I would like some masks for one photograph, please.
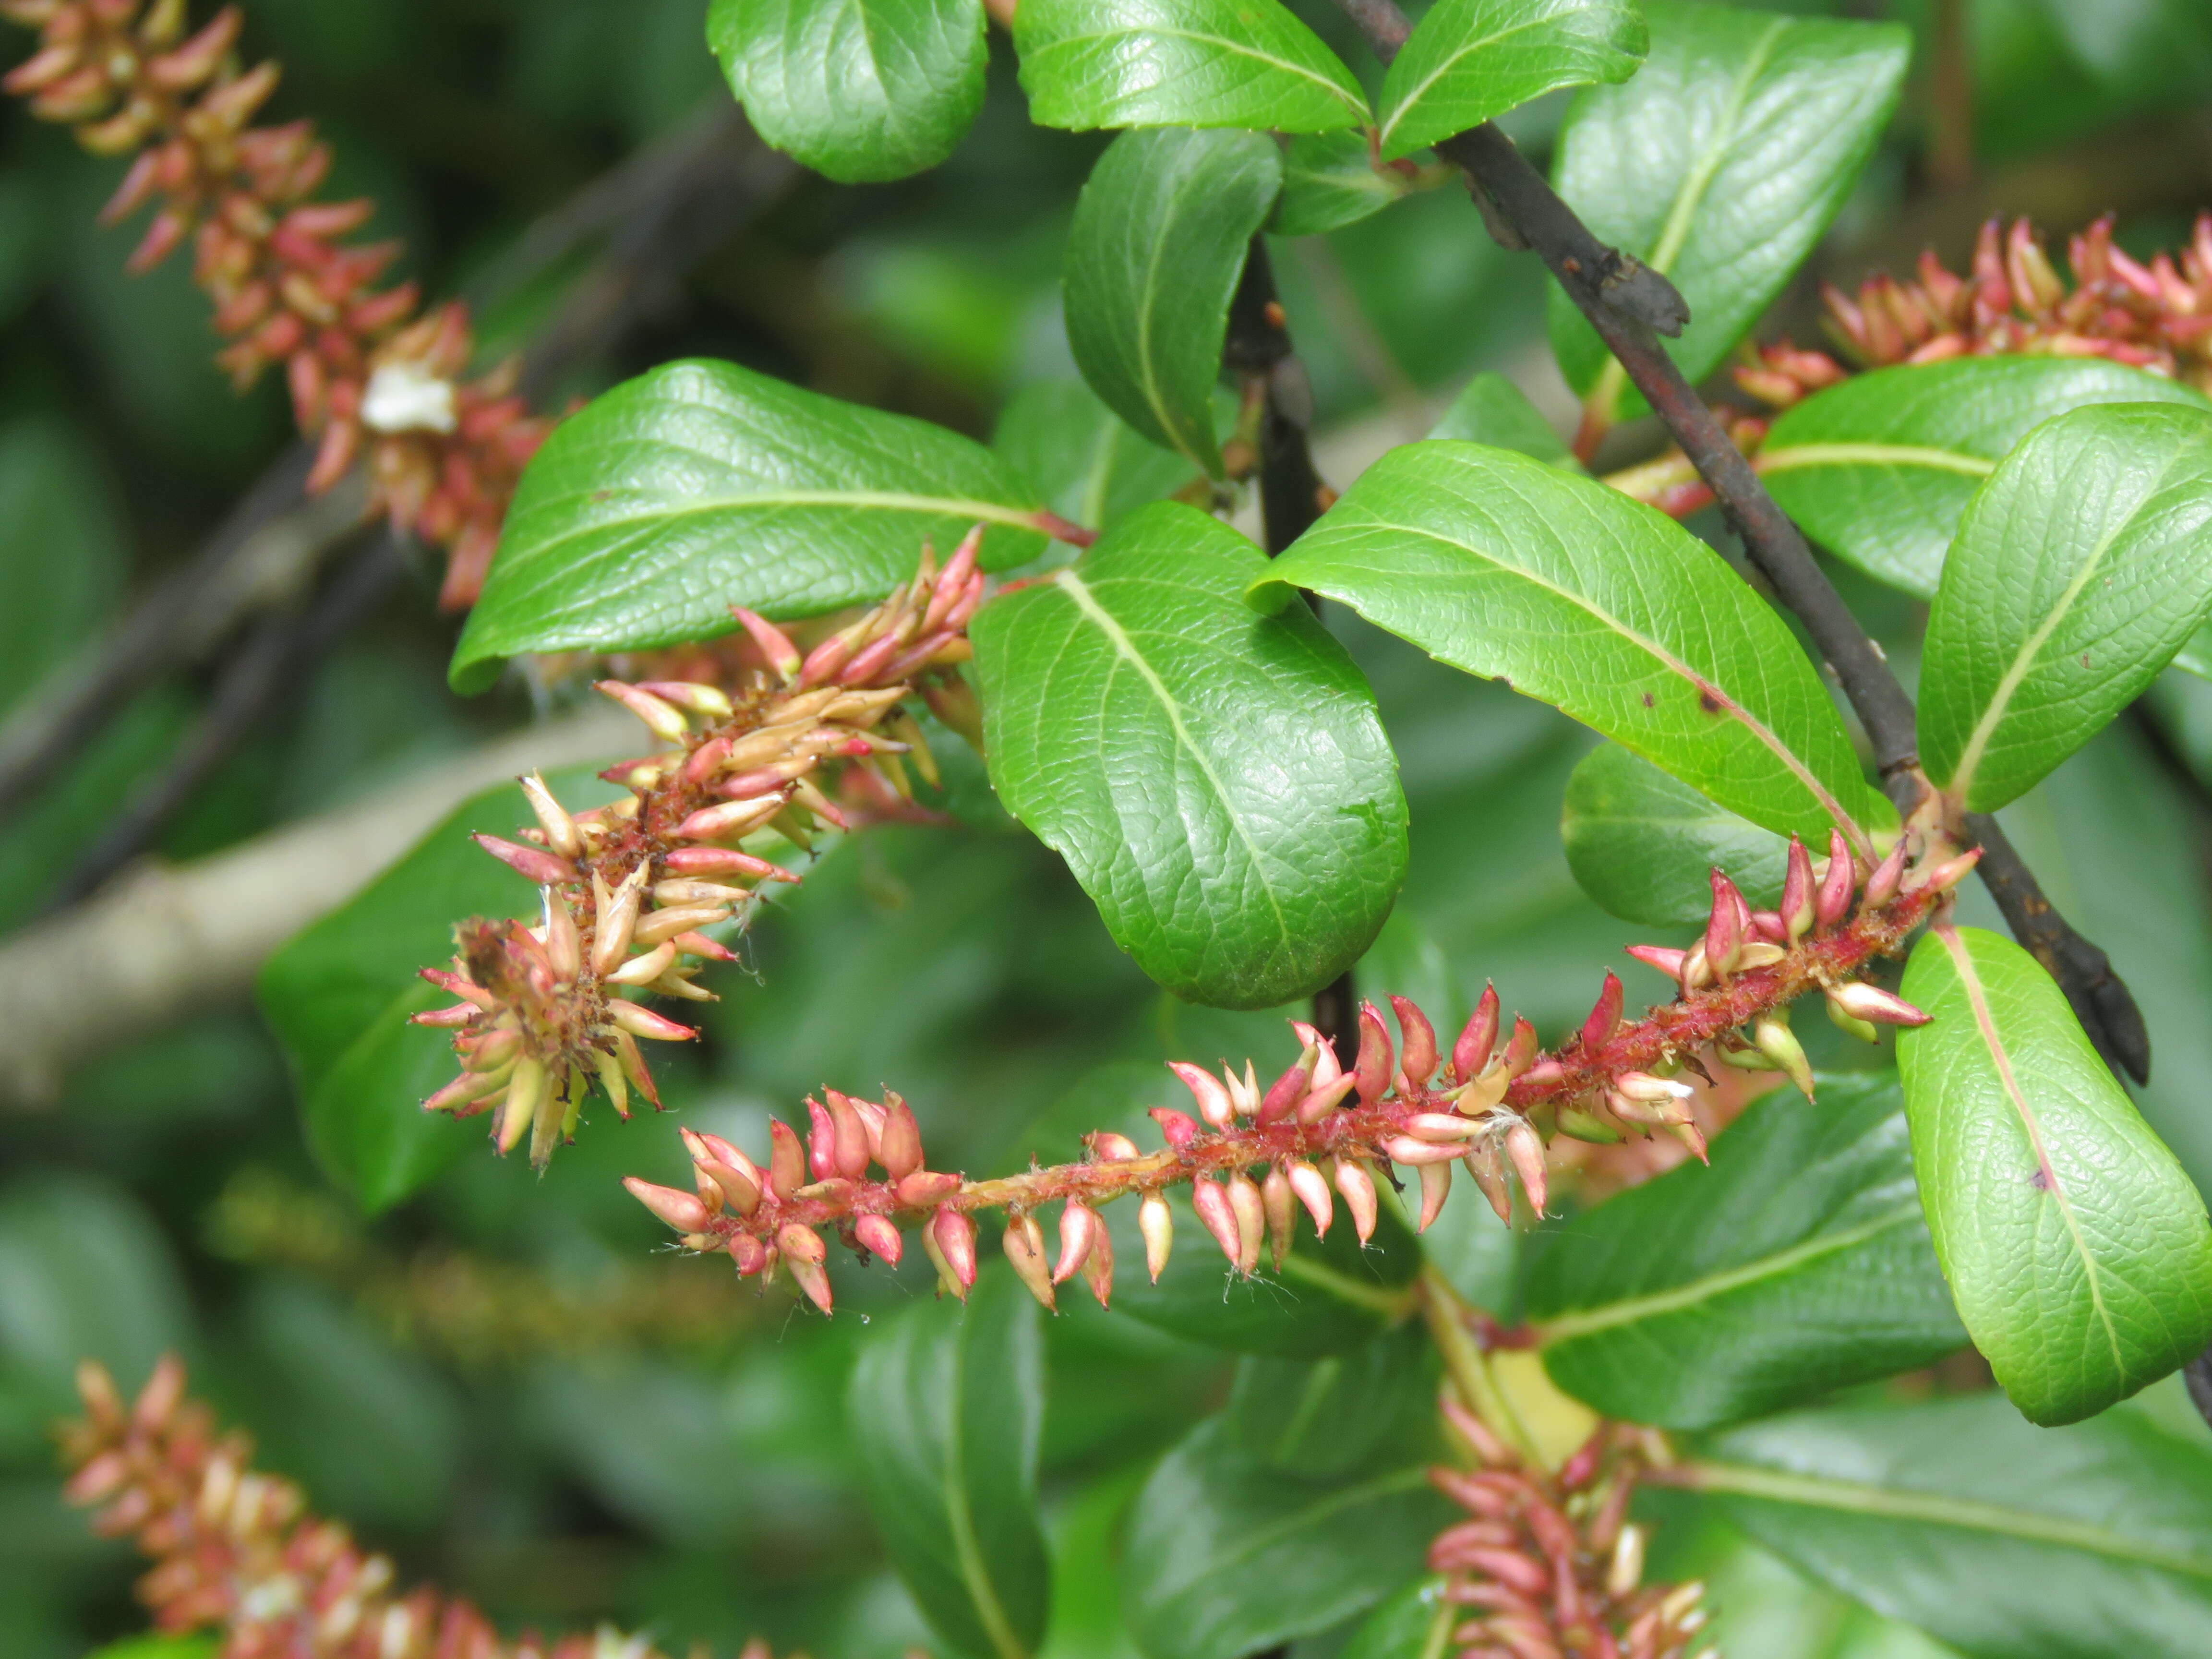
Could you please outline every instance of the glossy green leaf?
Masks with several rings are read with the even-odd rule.
[[[994,433],[993,450],[1040,494],[1048,508],[1074,524],[1101,530],[1139,506],[1174,494],[1197,481],[1198,470],[1187,457],[1165,450],[1140,436],[1078,380],[1035,382],[1015,395],[1002,412]]]
[[[1281,162],[1273,142],[1259,133],[1169,130],[1124,133],[1100,157],[1079,199],[1066,258],[1065,309],[1070,348],[1090,387],[1139,433],[1218,477],[1223,466],[1215,438],[1212,393],[1219,375],[1228,307],[1242,273],[1250,238],[1266,220],[1280,185]]]
[[[1359,1615],[1419,1573],[1425,1541],[1452,1513],[1424,1477],[1432,1451],[1433,1366],[1419,1331],[1379,1340],[1358,1353],[1316,1363],[1246,1362],[1228,1410],[1198,1427],[1151,1475],[1130,1516],[1123,1565],[1124,1605],[1132,1632],[1149,1659],[1238,1659]]]
[[[1367,102],[1351,71],[1309,27],[1275,0],[1026,0],[1015,15],[1014,37],[1032,119],[1042,125],[1065,128],[1224,127],[1290,132],[1321,132],[1364,124]]]
[[[1426,435],[1433,440],[1460,440],[1511,450],[1574,472],[1583,471],[1568,445],[1526,393],[1503,374],[1484,370],[1471,378]]]
[[[1867,784],[1820,678],[1780,621],[1715,552],[1667,517],[1604,486],[1517,454],[1467,443],[1425,441],[1388,453],[1261,578],[1279,604],[1297,586],[1337,599],[1443,660],[1554,704],[1765,829],[1824,836],[1832,823],[1881,821],[1885,807]]]
[[[1781,15],[1731,7],[1648,0],[1650,55],[1632,81],[1579,94],[1562,131],[1553,168],[1554,184],[1595,234],[1669,276],[1690,307],[1691,323],[1666,349],[1693,382],[1716,369],[1784,286],[1838,211],[1897,100],[1910,55],[1910,35],[1899,25]],[[1552,342],[1571,386],[1617,418],[1639,410],[1624,375],[1577,308],[1556,289],[1550,296]]]
[[[520,788],[501,784],[465,801],[353,899],[291,939],[264,964],[257,988],[261,1008],[286,1054],[302,1108],[307,1143],[325,1173],[371,1212],[386,1208],[419,1188],[480,1137],[482,1121],[466,1124],[422,1112],[420,1103],[456,1073],[447,1032],[408,1024],[410,1015],[452,1000],[416,975],[419,967],[441,965],[452,955],[453,926],[468,916],[534,917],[538,914],[538,890],[468,840],[476,831],[511,836],[532,815]],[[579,808],[611,797],[613,791],[581,768],[548,776],[558,793]]]
[[[1241,597],[1267,562],[1243,537],[1192,507],[1161,502],[1133,513],[1075,566],[985,607],[973,623],[992,780],[1007,809],[1066,858],[1119,944],[1158,981],[1187,999],[1231,1007],[1267,1007],[1318,988],[1359,957],[1378,932],[1406,869],[1406,809],[1370,691],[1345,652],[1308,612],[1259,617]]]
[[[2021,1412],[2040,1425],[2070,1423],[2100,1411],[2195,1357],[2212,1337],[2212,1231],[2201,1195],[2096,1054],[2048,974],[2020,946],[1982,929],[1936,927],[1916,945],[1900,990],[1932,1023],[1902,1033],[1898,1047],[1922,1196],[1935,1244],[1966,1328]]]
[[[969,1659],[1023,1659],[1036,1651],[1048,1618],[1049,1565],[1036,1508],[1036,1463],[1045,1402],[1040,1309],[1007,1267],[994,1262],[963,1304],[950,1298],[917,1304],[869,1335],[848,1395],[850,1427],[875,1528],[908,1589],[942,1639]]]
[[[847,183],[900,179],[942,162],[967,132],[982,103],[987,55],[982,0],[714,0],[708,15],[708,38],[734,94],[762,140],[833,179]]]
[[[1925,599],[1936,593],[1945,554],[1969,500],[2016,443],[2042,422],[2084,404],[2156,402],[2212,409],[2202,396],[2171,380],[2101,359],[1996,356],[1890,368],[1853,377],[1786,410],[1776,420],[1755,461],[1771,494],[1814,541],[1881,580]]]
[[[1712,1144],[1710,1167],[1691,1163],[1547,1230],[1526,1285],[1524,1309],[1554,1382],[1605,1414],[1680,1429],[1705,1428],[1807,1402],[1832,1390],[1929,1364],[1966,1345],[1930,1245],[1914,1183],[1901,1092],[1893,1074],[1825,1077],[1815,1105],[1791,1089],[1768,1095]]]
[[[1711,908],[1711,869],[1723,868],[1757,908],[1771,908],[1778,900],[1787,856],[1787,841],[1727,811],[1615,743],[1594,748],[1577,766],[1567,784],[1561,820],[1561,840],[1569,865],[1582,889],[1613,915],[1656,927],[1703,926]]]
[[[1413,183],[1395,169],[1375,167],[1365,134],[1354,131],[1299,136],[1288,146],[1282,161],[1282,190],[1267,228],[1275,234],[1287,236],[1321,234],[1368,218],[1409,192]]]
[[[1968,507],[1944,567],[1923,648],[1918,720],[1921,755],[1931,778],[1977,811],[1992,811],[2026,792],[2093,736],[2145,689],[2212,611],[2212,412],[2176,405],[2110,405],[2076,410],[2039,426],[2004,459]]]
[[[1446,1644],[1449,1629],[1463,1620],[1463,1608],[1444,1599],[1445,1581],[1440,1577],[1425,1576],[1409,1583],[1384,1600],[1357,1626],[1340,1653],[1341,1659],[1431,1659],[1449,1650]]]
[[[1482,124],[1548,91],[1564,87],[1625,81],[1636,73],[1650,44],[1638,0],[1441,0],[1425,13],[1389,66],[1377,111],[1382,156],[1387,160],[1408,155]]]
[[[1735,1525],[1812,1576],[1890,1617],[1921,1628],[1972,1659],[2123,1659],[2198,1651],[2212,1623],[2212,1450],[2163,1432],[2131,1408],[2058,1431],[2033,1427],[1992,1394],[1901,1406],[1862,1407],[1785,1415],[1732,1431],[1710,1443],[1684,1472]]]
[[[459,689],[479,689],[495,678],[499,659],[520,652],[640,649],[726,633],[733,603],[783,619],[878,599],[912,573],[926,540],[946,553],[977,522],[989,526],[981,560],[991,569],[1023,562],[1042,550],[1032,492],[1000,461],[975,441],[933,424],[825,398],[731,363],[691,359],[664,365],[612,389],[557,427],[529,465],[510,507],[498,552],[455,653],[451,675]]]

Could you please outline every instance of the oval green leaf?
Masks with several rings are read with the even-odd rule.
[[[1048,1622],[1050,1570],[1036,1506],[1036,1468],[1045,1401],[1041,1310],[1004,1263],[992,1262],[963,1304],[947,1297],[917,1304],[871,1333],[849,1385],[848,1419],[872,1517],[899,1576],[940,1638],[969,1659],[1024,1659],[1036,1651]]]
[[[1367,120],[1367,100],[1350,70],[1310,28],[1275,0],[1023,0],[1012,30],[1032,119],[1042,125],[1065,128],[1225,127],[1286,132],[1316,132],[1360,125]]]
[[[2017,442],[2045,420],[2087,404],[2158,402],[2212,409],[2201,395],[2173,381],[2102,359],[2015,356],[1962,358],[1933,364],[1897,366],[1853,377],[1782,413],[1754,460],[1773,495],[1814,540],[1878,580],[1924,599],[1936,594],[1945,555],[1969,500]]]
[[[1066,858],[1119,944],[1158,981],[1187,999],[1228,1007],[1269,1007],[1326,985],[1374,940],[1404,876],[1407,811],[1371,692],[1346,653],[1309,613],[1259,617],[1241,597],[1267,562],[1244,538],[1191,507],[1159,502],[1133,514],[1076,565],[987,606],[973,623],[992,780],[1007,809]]]
[[[1121,420],[1079,380],[1037,381],[1015,394],[1000,415],[991,441],[994,451],[1037,491],[1050,509],[1074,525],[1103,530],[1140,505],[1170,495],[1196,482],[1199,473],[1191,459],[1148,441]]]
[[[1768,1095],[1712,1144],[1711,1167],[1689,1163],[1539,1235],[1540,1249],[1524,1291],[1524,1310],[1554,1382],[1605,1414],[1675,1429],[1705,1428],[1804,1403],[1831,1391],[1930,1363],[1966,1345],[1932,1249],[1914,1183],[1900,1090],[1893,1073],[1823,1078],[1816,1106],[1791,1089]]]
[[[1364,133],[1341,131],[1298,137],[1288,147],[1283,156],[1282,190],[1267,228],[1281,237],[1321,234],[1368,218],[1411,191],[1412,182],[1395,170],[1375,167]]]
[[[982,0],[714,0],[708,15],[708,38],[737,98],[763,141],[833,179],[848,183],[900,179],[941,163],[966,134],[982,103],[987,55]]]
[[[2097,1055],[2049,975],[2017,945],[1984,930],[1938,926],[1915,946],[1901,989],[1932,1021],[1900,1035],[1899,1049],[1923,1205],[1961,1318],[2008,1395],[2030,1420],[2049,1425],[2085,1419],[2175,1369],[2212,1340],[2212,1231],[2202,1197]]]
[[[1568,779],[1562,814],[1561,837],[1568,864],[1582,890],[1612,915],[1654,927],[1703,926],[1711,908],[1711,870],[1725,869],[1756,908],[1771,908],[1778,900],[1787,856],[1787,841],[1727,811],[1617,744],[1602,744],[1585,756]]]
[[[1066,257],[1065,310],[1070,349],[1085,380],[1103,400],[1141,434],[1219,477],[1223,463],[1215,438],[1212,393],[1219,374],[1229,305],[1243,272],[1250,239],[1266,220],[1280,186],[1281,161],[1274,143],[1259,133],[1170,130],[1124,133],[1101,156],[1079,199]]]
[[[1378,119],[1383,159],[1406,156],[1498,116],[1545,93],[1563,87],[1625,81],[1636,73],[1650,44],[1640,7],[1635,0],[1442,0],[1425,15],[1389,66],[1381,96]]]
[[[1650,55],[1632,81],[1579,94],[1561,133],[1553,181],[1594,232],[1669,277],[1688,303],[1692,321],[1667,350],[1693,382],[1716,369],[1793,274],[1840,208],[1896,102],[1911,53],[1911,37],[1903,27],[1649,0]],[[1571,386],[1616,419],[1641,410],[1624,375],[1578,310],[1556,289],[1549,297],[1552,342]]]
[[[1924,643],[1917,723],[1922,757],[1930,776],[1975,811],[1994,811],[2026,792],[2090,738],[2148,686],[2212,611],[2212,412],[2179,405],[2108,405],[2076,410],[2039,426],[2009,454],[1970,504],[1945,564]]]
[[[1887,807],[1868,785],[1820,677],[1777,617],[1712,550],[1665,516],[1604,486],[1512,453],[1462,442],[1423,441],[1388,453],[1261,579],[1280,603],[1293,586],[1327,594],[1443,660],[1559,707],[1748,819],[1778,833],[1825,836],[1829,826],[1882,822]]]
[[[1568,445],[1524,391],[1506,377],[1492,370],[1474,374],[1426,435],[1433,440],[1460,440],[1511,450],[1577,473],[1583,471]]]
[[[2197,1652],[2212,1622],[2212,1451],[2162,1432],[2131,1409],[2059,1431],[2033,1428],[1994,1395],[1790,1414],[1733,1431],[1711,1443],[1680,1472],[1738,1527],[1817,1579],[1978,1659],[2100,1659]]]
[[[989,526],[981,557],[994,570],[1027,561],[1043,549],[1033,492],[981,445],[938,426],[815,394],[731,363],[693,359],[666,364],[609,391],[556,428],[524,472],[482,594],[457,647],[451,672],[457,689],[479,689],[496,676],[499,659],[521,652],[643,649],[728,632],[732,604],[780,618],[804,617],[880,599],[912,573],[926,540],[946,553],[977,522]]]
[[[1425,1542],[1453,1512],[1425,1481],[1432,1432],[1425,1343],[1382,1340],[1364,1354],[1310,1366],[1247,1365],[1231,1408],[1200,1426],[1152,1472],[1130,1516],[1123,1568],[1124,1604],[1131,1632],[1149,1659],[1237,1659],[1335,1626],[1369,1609],[1420,1573]],[[1357,1457],[1341,1455],[1341,1440],[1362,1442]],[[1378,1355],[1395,1378],[1376,1370]]]

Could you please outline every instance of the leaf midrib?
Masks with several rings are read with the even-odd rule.
[[[1218,47],[1228,53],[1279,69],[1322,88],[1338,103],[1358,118],[1367,112],[1347,94],[1346,89],[1323,73],[1255,47],[1248,42],[1155,22],[1148,22],[1129,27],[1063,34],[1031,55],[1031,61],[1060,49],[1097,41],[1122,40],[1136,34],[1183,40]]]
[[[1954,926],[1941,922],[1932,929],[1959,975],[1982,1039],[2034,1153],[2040,1170],[2082,1266],[2084,1281],[2120,1378],[2130,1374],[2102,1290],[2100,1269],[2088,1246],[2069,1194],[2047,1152],[2039,1120],[2018,1085],[2008,1054],[1996,1031],[1979,975]]]
[[[1098,603],[1087,584],[1072,568],[1061,570],[1053,579],[1087,619],[1104,635],[1118,656],[1144,681],[1160,707],[1179,747],[1188,755],[1212,790],[1222,813],[1251,860],[1254,878],[1267,898],[1274,919],[1276,939],[1285,941],[1293,935],[1281,901],[1268,874],[1268,860],[1254,840],[1232,802],[1225,783],[1194,739],[1183,720],[1180,704],[1117,620]]]
[[[955,1338],[953,1390],[949,1412],[949,1443],[940,1488],[961,1576],[986,1634],[1000,1659],[1029,1659],[1028,1650],[1015,1634],[991,1579],[975,1528],[965,1486],[965,1427],[963,1413],[967,1369],[966,1332],[963,1328]]]
[[[1533,1322],[1531,1327],[1537,1346],[1542,1347],[1698,1307],[1734,1291],[1786,1273],[1824,1256],[1852,1249],[1920,1216],[1917,1197],[1856,1226],[1814,1237],[1741,1267],[1713,1273],[1674,1287]]]
[[[2165,488],[2179,458],[2171,456],[2151,487],[2144,491],[2136,507],[2102,537],[2040,624],[2028,635],[1992,693],[1989,705],[1975,725],[1948,781],[1948,789],[1963,801],[1968,797],[1975,775],[1998,726],[2051,637],[2072,612],[2073,608],[2118,541],[2136,521],[2143,508]]]
[[[1867,843],[1864,831],[1801,758],[1767,726],[1732,696],[1662,646],[1634,629],[1595,602],[1559,586],[1524,566],[1510,564],[1483,549],[1427,529],[1370,516],[1368,521],[1372,526],[1422,538],[1482,560],[1502,574],[1520,579],[1577,607],[1655,659],[1674,674],[1717,699],[1724,713],[1747,728],[1808,791],[1854,845],[1863,850]]]
[[[1716,130],[1715,141],[1687,172],[1646,264],[1662,275],[1668,275],[1688,238],[1691,223],[1726,159],[1729,148],[1734,142],[1754,83],[1766,67],[1778,37],[1790,27],[1790,19],[1778,17],[1772,21],[1748,56],[1733,86]]]
[[[1985,1532],[2073,1548],[2189,1577],[2212,1580],[2212,1559],[2161,1547],[2086,1522],[1989,1502],[1714,1461],[1697,1460],[1680,1467],[1678,1478],[1692,1488],[1863,1515]]]
[[[1998,465],[1996,460],[1934,446],[1893,444],[1874,441],[1838,441],[1786,445],[1761,450],[1753,459],[1753,469],[1764,474],[1820,467],[1869,465],[1915,466],[1980,478],[1990,477]]]
[[[872,490],[787,489],[711,497],[682,506],[594,519],[558,536],[532,544],[528,552],[532,560],[574,539],[635,526],[656,527],[673,520],[720,511],[816,506],[880,509],[979,520],[1042,533],[1036,521],[1036,509],[968,499],[927,496],[904,492]]]

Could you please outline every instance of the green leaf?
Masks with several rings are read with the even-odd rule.
[[[1412,181],[1395,169],[1375,167],[1364,133],[1342,131],[1297,137],[1287,148],[1282,160],[1282,190],[1267,228],[1277,236],[1297,236],[1323,234],[1368,218],[1411,191]]]
[[[1389,66],[1382,94],[1378,119],[1384,160],[1407,155],[1495,118],[1545,93],[1562,87],[1625,81],[1636,73],[1650,44],[1638,0],[1442,0],[1425,14]]]
[[[1689,1163],[1545,1231],[1525,1291],[1525,1310],[1553,1381],[1604,1414],[1685,1430],[1747,1419],[1932,1362],[1966,1345],[1933,1253],[1915,1188],[1902,1097],[1893,1074],[1823,1078],[1817,1106],[1791,1089],[1767,1095],[1712,1145],[1711,1167]]]
[[[1510,450],[1573,472],[1583,471],[1570,447],[1525,392],[1506,377],[1493,371],[1483,371],[1472,377],[1426,435],[1431,440],[1461,440]]]
[[[1012,28],[1032,120],[1042,125],[1064,128],[1224,127],[1290,132],[1324,131],[1365,124],[1367,100],[1350,70],[1310,28],[1275,0],[1024,0]]]
[[[1449,1629],[1462,1621],[1462,1608],[1443,1599],[1444,1579],[1424,1576],[1389,1597],[1360,1623],[1340,1652],[1340,1659],[1434,1659],[1449,1650],[1447,1643]]]
[[[898,1574],[940,1638],[970,1659],[1023,1659],[1036,1651],[1048,1618],[1049,1564],[1036,1508],[1036,1460],[1045,1405],[1040,1309],[1004,1264],[992,1263],[963,1304],[948,1298],[916,1304],[872,1334],[849,1385],[848,1415],[872,1517]]]
[[[1079,380],[1035,382],[1014,396],[1000,416],[991,442],[999,456],[1036,489],[1051,510],[1076,525],[1102,530],[1140,505],[1175,494],[1200,476],[1190,459],[1146,441],[1123,422]]]
[[[2097,1659],[2197,1652],[2212,1620],[2212,1451],[2161,1432],[2132,1408],[2059,1431],[2031,1427],[1994,1395],[1894,1407],[1862,1407],[1786,1415],[1737,1429],[1712,1442],[1682,1473],[1735,1524],[1814,1577],[1888,1616],[1924,1630],[1972,1659]]]
[[[981,0],[714,0],[708,16],[708,38],[735,95],[763,141],[833,179],[848,183],[901,179],[942,162],[967,132],[982,103],[988,58]]]
[[[2063,1425],[2093,1414],[2194,1358],[2212,1337],[2212,1230],[2200,1194],[2096,1054],[2048,974],[2021,948],[1990,932],[1938,926],[1915,945],[1900,993],[1931,1017],[1931,1024],[1902,1033],[1898,1047],[1923,1206],[1961,1317],[2006,1392],[2033,1422]]]
[[[2212,412],[2176,405],[2110,405],[2075,410],[2038,428],[2006,458],[1969,507],[1945,566],[1925,639],[1917,722],[1922,757],[1931,777],[1976,811],[1993,811],[2032,787],[2142,693],[2212,611]]]
[[[175,1636],[148,1635],[124,1638],[104,1645],[88,1656],[88,1659],[219,1659],[217,1639],[211,1636]]]
[[[1229,1409],[1199,1427],[1153,1471],[1130,1516],[1123,1570],[1125,1607],[1133,1634],[1150,1659],[1237,1659],[1328,1628],[1364,1612],[1419,1572],[1425,1544],[1451,1512],[1426,1483],[1433,1392],[1425,1342],[1416,1331],[1380,1340],[1360,1353],[1307,1365],[1247,1361]]]
[[[1250,238],[1265,222],[1279,187],[1282,164],[1273,143],[1258,132],[1169,131],[1126,132],[1106,149],[1080,193],[1066,258],[1065,309],[1070,349],[1087,382],[1100,398],[1145,438],[1182,454],[1212,477],[1222,475],[1211,398],[1219,371],[1229,305],[1242,274]]]
[[[971,628],[985,710],[991,780],[1009,811],[1066,858],[1119,945],[1158,982],[1189,1000],[1229,1007],[1266,1007],[1313,992],[1356,960],[1378,933],[1405,872],[1407,811],[1370,689],[1341,647],[1308,612],[1258,617],[1241,598],[1267,562],[1244,538],[1193,507],[1158,502],[1128,516],[1078,564],[985,607]]]
[[[641,649],[726,633],[733,603],[780,619],[807,616],[880,599],[912,573],[926,540],[945,554],[978,521],[990,526],[981,556],[988,569],[1023,563],[1042,550],[1032,494],[1001,461],[969,439],[927,422],[843,403],[726,362],[690,359],[666,364],[616,387],[558,426],[527,467],[507,518],[500,548],[456,651],[451,673],[457,689],[479,690],[496,677],[498,659],[523,652]]]
[[[1656,927],[1703,926],[1711,908],[1711,869],[1727,871],[1756,908],[1771,908],[1778,900],[1787,856],[1787,841],[1718,807],[1701,794],[1616,744],[1603,744],[1585,755],[1568,781],[1561,822],[1561,839],[1570,867],[1583,890],[1614,916]]]
[[[1579,94],[1561,132],[1553,182],[1594,232],[1669,277],[1688,303],[1692,321],[1667,350],[1692,382],[1717,368],[1795,271],[1839,210],[1896,102],[1910,55],[1910,34],[1899,25],[1785,16],[1730,7],[1650,0],[1650,55],[1632,81]],[[1578,310],[1556,289],[1550,295],[1551,339],[1570,384],[1607,415],[1623,419],[1641,410],[1622,373]]]
[[[1822,546],[1881,580],[1924,599],[1935,595],[1945,554],[1967,503],[2004,455],[2031,430],[2053,416],[2085,404],[2156,402],[2212,409],[2200,394],[2172,380],[2102,359],[1994,356],[1890,368],[1853,377],[1783,412],[1771,429],[1755,462],[1777,501]]]
[[[1665,516],[1604,486],[1511,453],[1457,442],[1426,441],[1389,451],[1261,580],[1281,603],[1293,586],[1327,594],[1455,667],[1506,679],[1516,690],[1555,705],[1767,830],[1824,836],[1830,824],[1883,821],[1884,803],[1866,784],[1826,690],[1782,623],[1714,551]]]
[[[301,1101],[308,1146],[325,1174],[371,1213],[388,1207],[422,1186],[478,1137],[479,1127],[422,1112],[420,1103],[457,1073],[447,1032],[409,1024],[410,1015],[452,1000],[416,975],[419,967],[442,965],[452,954],[454,924],[473,915],[536,918],[540,906],[535,888],[470,842],[472,832],[512,836],[532,815],[520,788],[504,784],[471,797],[345,905],[295,936],[269,960],[258,980],[258,1002],[287,1058]],[[616,793],[580,768],[548,775],[557,793],[580,809]]]

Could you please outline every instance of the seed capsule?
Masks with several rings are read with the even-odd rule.
[[[1004,1252],[1018,1277],[1040,1304],[1048,1310],[1054,1310],[1055,1302],[1053,1283],[1046,1259],[1041,1228],[1032,1215],[1023,1214],[1010,1218],[1003,1239]]]
[[[1372,1178],[1363,1165],[1352,1158],[1341,1158],[1334,1160],[1333,1183],[1352,1214],[1358,1239],[1364,1247],[1371,1238],[1377,1216],[1377,1198]]]
[[[1199,1218],[1230,1262],[1236,1265],[1243,1253],[1242,1234],[1227,1192],[1220,1184],[1208,1178],[1201,1177],[1193,1182],[1193,1203]]]
[[[1140,1200],[1139,1216],[1140,1231],[1145,1240],[1147,1269],[1151,1280],[1156,1285],[1170,1258],[1173,1240],[1173,1222],[1171,1208],[1164,1197],[1157,1191],[1147,1191]]]

